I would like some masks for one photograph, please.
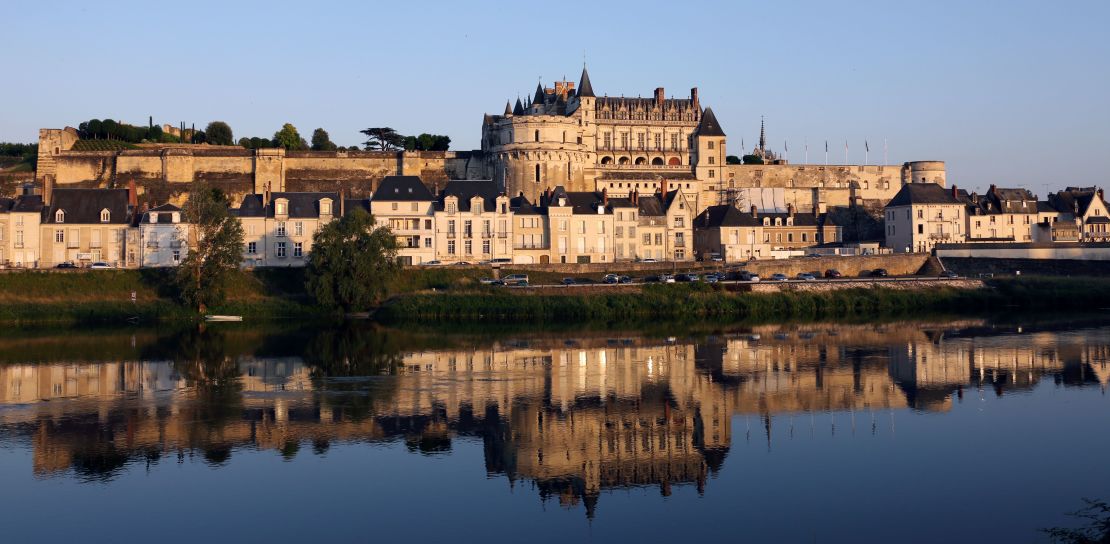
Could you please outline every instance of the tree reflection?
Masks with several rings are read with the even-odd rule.
[[[1105,544],[1110,543],[1110,504],[1102,500],[1095,500],[1084,498],[1085,507],[1068,515],[1086,521],[1087,525],[1077,528],[1068,528],[1058,527],[1041,530],[1050,536],[1054,542],[1069,544]]]

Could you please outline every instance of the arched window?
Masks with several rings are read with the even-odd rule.
[[[681,165],[681,159],[677,157],[673,157],[669,159],[668,164],[671,165]]]
[[[540,165],[538,164],[536,165],[535,166],[535,182],[538,183],[541,181],[540,178]]]
[[[651,164],[656,166],[665,164],[662,158],[656,157],[657,158],[653,158]]]
[[[562,134],[562,143],[566,143],[566,131],[563,131]]]
[[[601,158],[601,164],[606,165],[611,164],[613,161],[612,157],[606,156]]]
[[[621,157],[619,160],[619,164],[624,165],[625,165],[629,164],[630,160],[628,157]]]
[[[640,157],[636,158],[635,163],[637,165],[646,165],[647,163],[647,159],[643,157]]]
[[[64,211],[60,209],[56,211],[55,216],[55,222],[58,223],[64,223],[65,216],[65,212]]]
[[[108,223],[110,220],[110,211],[106,208],[101,210],[100,215],[100,221],[103,223]]]
[[[539,142],[540,140],[540,132],[539,130],[535,130],[534,135],[534,140],[535,142]]]

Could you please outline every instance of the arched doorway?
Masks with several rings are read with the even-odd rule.
[[[621,157],[619,160],[619,164],[624,165],[625,165],[629,164],[630,160],[628,157]]]

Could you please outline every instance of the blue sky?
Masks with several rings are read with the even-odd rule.
[[[22,2],[5,10],[3,45],[5,81],[0,87],[0,141],[35,141],[39,127],[61,127],[96,117],[144,124],[150,114],[160,123],[227,121],[238,136],[270,136],[285,122],[293,122],[305,136],[323,126],[340,145],[361,143],[358,129],[388,125],[404,133],[448,133],[454,150],[477,147],[483,112],[500,113],[506,100],[533,91],[540,75],[547,84],[564,75],[577,81],[585,52],[597,94],[649,96],[655,87],[664,86],[668,95],[686,96],[693,85],[699,87],[703,104],[713,107],[734,151],[757,140],[760,116],[766,116],[770,145],[778,151],[788,139],[790,161],[803,162],[803,142],[809,140],[809,162],[824,162],[824,140],[830,141],[830,163],[843,162],[846,140],[851,163],[863,162],[864,140],[871,143],[870,163],[881,162],[884,138],[888,143],[890,164],[911,160],[947,160],[950,183],[980,189],[992,184],[1030,187],[1043,198],[1047,189],[1078,184],[1110,185],[1099,158],[1110,146],[1110,2],[939,1],[921,2],[565,2],[398,2],[392,3],[262,2]]]

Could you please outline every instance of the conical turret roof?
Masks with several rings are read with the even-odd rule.
[[[507,100],[503,115],[507,116],[513,113],[513,111],[510,102]]]
[[[533,99],[533,104],[537,103],[541,104],[545,103],[545,94],[542,85],[538,83],[535,95]]]
[[[577,91],[577,97],[595,97],[586,67],[584,65]]]
[[[512,111],[513,115],[522,115],[524,112],[524,108],[520,98],[518,97],[516,101],[515,105]]]

